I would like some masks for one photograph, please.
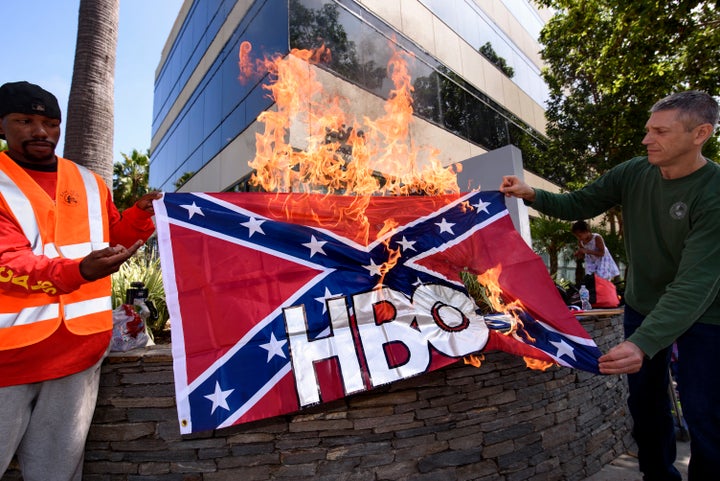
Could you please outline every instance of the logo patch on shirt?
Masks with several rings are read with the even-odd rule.
[[[63,191],[60,195],[62,199],[65,204],[70,206],[74,206],[78,204],[78,193],[74,191]]]
[[[669,212],[671,218],[676,220],[680,220],[686,217],[688,210],[687,206],[683,201],[678,201],[671,206]]]

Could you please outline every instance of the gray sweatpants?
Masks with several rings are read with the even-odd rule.
[[[24,481],[81,481],[86,440],[96,404],[102,360],[85,371],[61,378],[38,383],[5,387],[0,387],[0,478],[6,470],[14,454],[17,454]]]

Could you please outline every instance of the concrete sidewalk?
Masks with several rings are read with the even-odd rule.
[[[585,481],[642,481],[642,476],[639,470],[637,458],[627,454],[619,457],[611,463],[607,465],[598,473],[585,479]],[[677,459],[675,465],[680,472],[685,481],[688,476],[688,465],[690,454],[690,443],[687,441],[683,442],[677,441]]]

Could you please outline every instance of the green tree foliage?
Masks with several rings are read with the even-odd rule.
[[[512,78],[514,75],[514,69],[508,65],[505,59],[497,54],[492,46],[491,42],[487,42],[481,46],[478,51],[503,72],[507,77]]]
[[[130,156],[121,152],[124,161],[114,163],[113,170],[113,201],[120,211],[132,206],[136,200],[150,191],[148,184],[149,180],[149,150],[144,153],[140,153],[135,148]]]
[[[174,187],[178,190],[195,175],[195,171],[190,171],[183,173],[174,183]]]
[[[7,149],[7,144],[5,140],[0,139],[0,152],[6,151]]]
[[[532,217],[530,220],[531,236],[533,240],[533,247],[538,252],[547,254],[549,258],[549,273],[553,276],[557,273],[559,256],[564,249],[575,244],[576,240],[571,231],[571,223],[543,215],[539,217]]]
[[[645,153],[641,143],[649,109],[655,101],[673,92],[688,89],[702,89],[713,95],[720,95],[720,5],[717,1],[681,0],[536,0],[538,4],[558,11],[541,32],[542,55],[547,65],[543,75],[550,89],[550,98],[547,110],[547,132],[550,142],[547,153],[537,169],[539,174],[560,180],[571,187],[583,184],[620,162]],[[718,160],[718,141],[717,136],[706,144],[705,155]]]
[[[125,295],[132,282],[142,281],[149,290],[149,298],[154,304],[158,311],[159,317],[155,321],[148,320],[148,327],[152,336],[157,340],[159,336],[163,336],[168,315],[162,280],[162,272],[156,246],[157,242],[156,237],[151,237],[143,248],[120,267],[119,271],[112,275],[112,291],[113,307],[117,307],[125,301]],[[153,190],[149,186],[149,149],[143,154],[134,148],[130,156],[122,152],[123,162],[113,163],[113,201],[120,211],[132,206],[141,196]]]

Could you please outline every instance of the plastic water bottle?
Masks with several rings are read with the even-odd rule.
[[[581,285],[579,290],[579,294],[581,302],[581,308],[583,311],[592,310],[592,307],[589,299],[590,295],[588,290],[585,285]]]

